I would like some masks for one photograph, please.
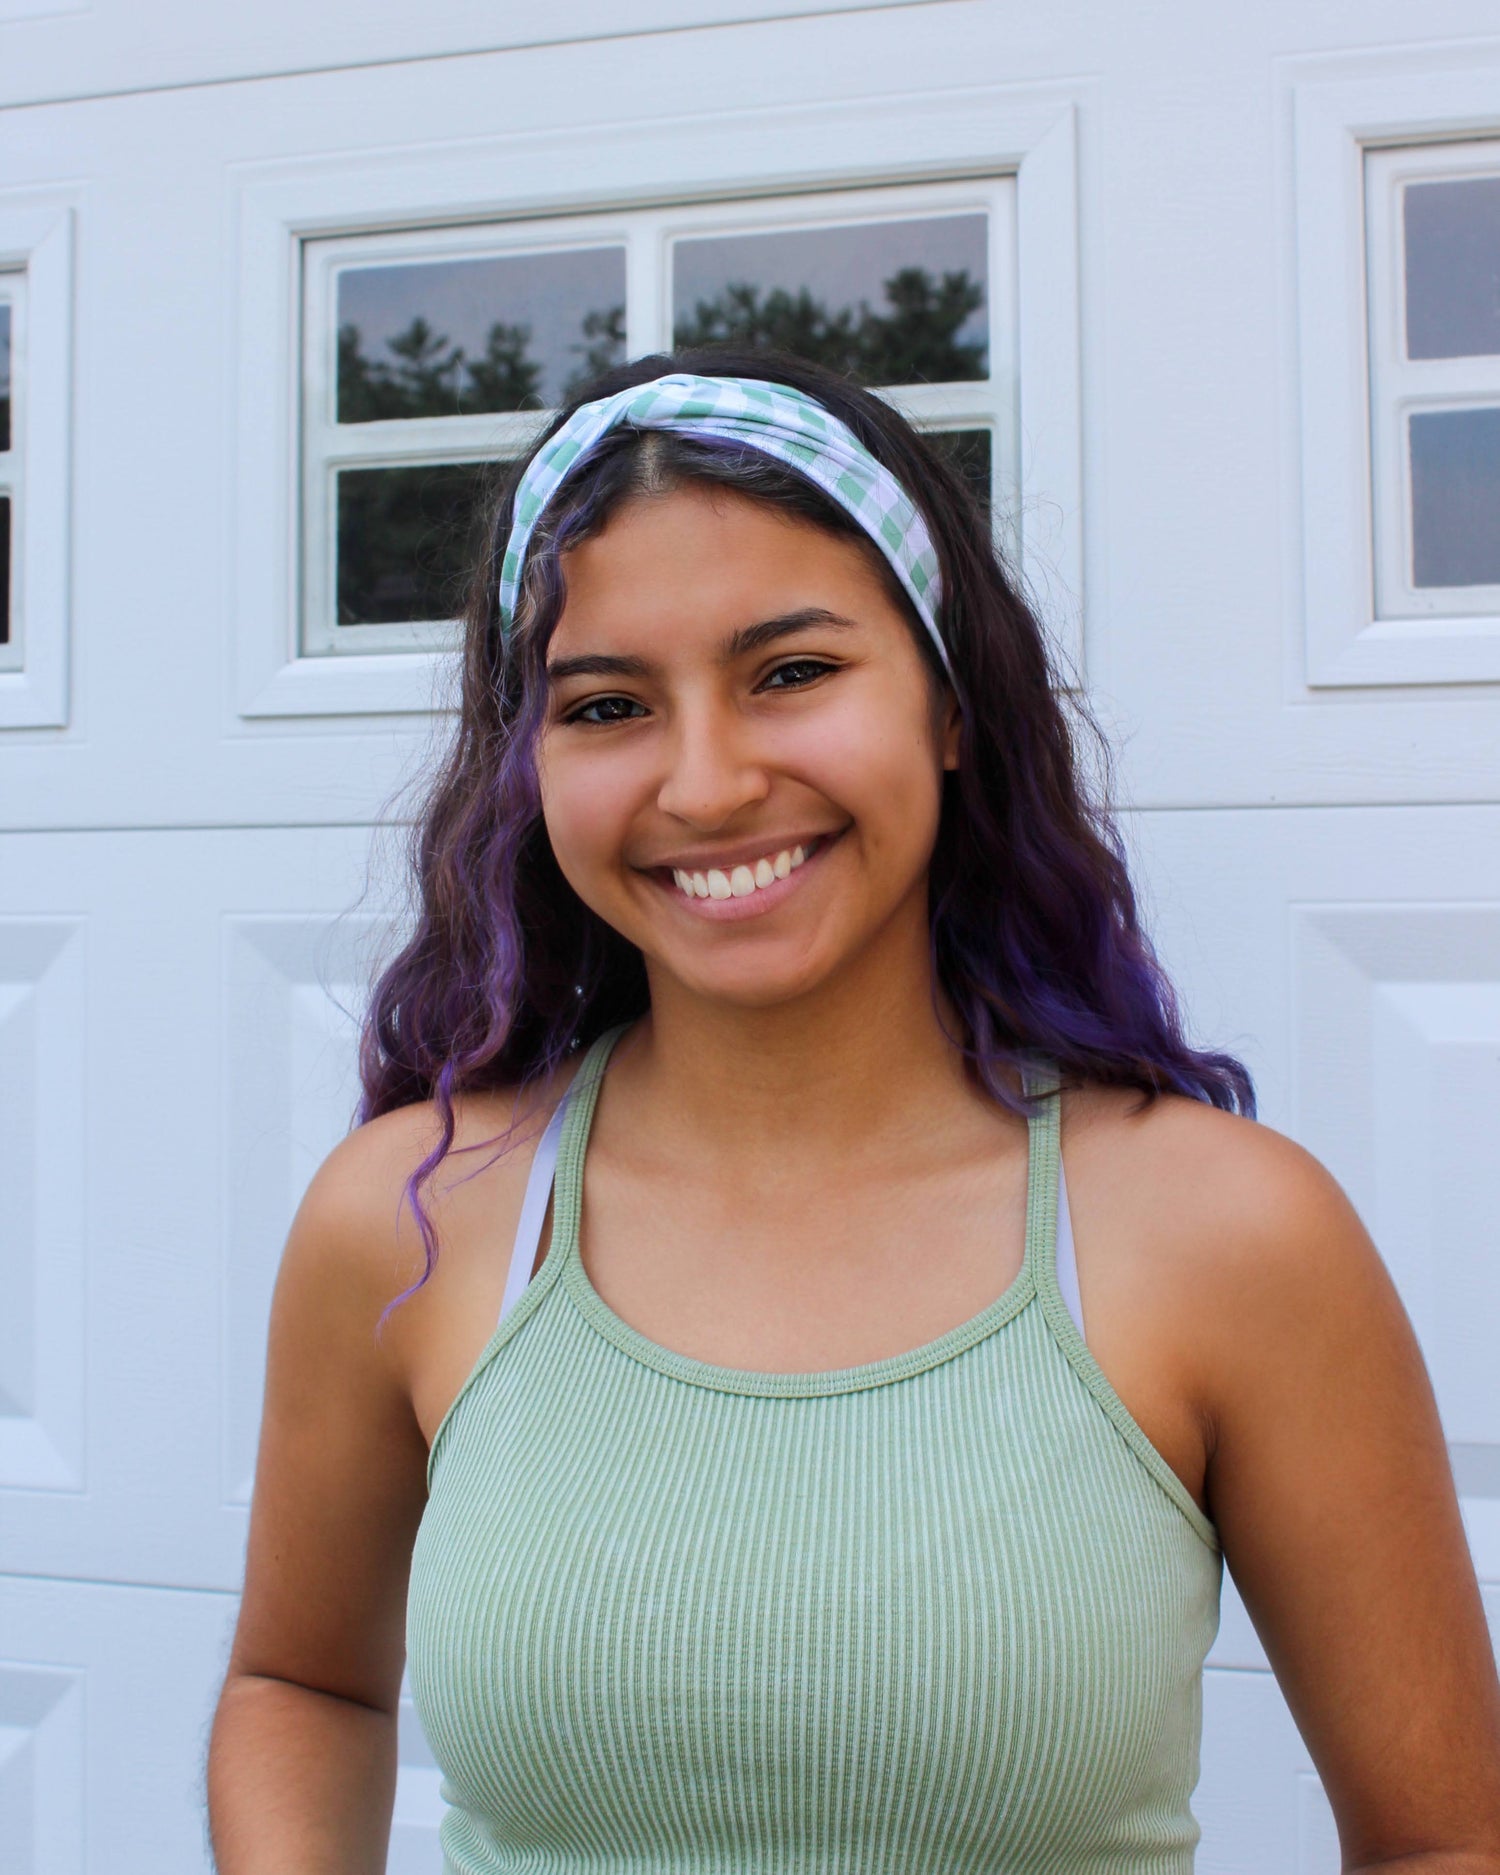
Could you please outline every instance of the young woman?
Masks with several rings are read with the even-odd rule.
[[[1204,1661],[1227,1557],[1330,1796],[1348,1868],[1473,1875],[1500,1870],[1500,1695],[1431,1391],[1403,1308],[1352,1206],[1324,1167],[1262,1124],[1239,1062],[1192,1049],[1137,917],[1118,835],[1090,795],[1038,625],[995,560],[985,517],[937,452],[881,401],[792,357],[720,350],[647,358],[609,374],[556,421],[500,504],[469,624],[458,735],[417,830],[420,921],[377,987],[363,1047],[363,1121],[320,1167],[295,1218],[277,1289],[243,1611],[211,1744],[210,1815],[222,1875],[380,1869],[389,1828],[403,1659],[444,1778],[449,1869],[1123,1875],[1191,1868]]]

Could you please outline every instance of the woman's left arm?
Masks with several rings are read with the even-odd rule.
[[[1432,1388],[1408,1317],[1373,1243],[1340,1185],[1315,1158],[1279,1134],[1257,1126],[1253,1140],[1241,1131],[1232,1183],[1249,1199],[1198,1303],[1194,1345],[1211,1451],[1207,1489],[1226,1559],[1323,1782],[1337,1821],[1346,1871],[1403,1870],[1408,1875],[1500,1875],[1500,1687]]]

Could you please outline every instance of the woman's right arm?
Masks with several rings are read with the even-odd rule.
[[[376,1875],[384,1869],[396,1770],[396,1710],[403,1668],[406,1585],[414,1536],[425,1500],[426,1448],[390,1336],[376,1340],[382,1308],[412,1277],[410,1246],[416,1236],[408,1210],[397,1255],[394,1163],[417,1163],[404,1149],[415,1132],[412,1110],[361,1127],[334,1150],[310,1184],[288,1236],[272,1307],[264,1405],[241,1611],[211,1737],[207,1772],[210,1829],[219,1875]]]

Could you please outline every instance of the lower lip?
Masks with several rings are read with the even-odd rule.
[[[809,870],[815,867],[840,836],[822,837],[799,867],[792,870],[787,876],[744,896],[719,899],[686,895],[669,876],[658,880],[685,912],[700,919],[716,922],[738,921],[764,915],[782,904],[801,884]]]

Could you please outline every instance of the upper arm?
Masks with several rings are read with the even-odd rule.
[[[1201,1385],[1213,1433],[1207,1490],[1225,1556],[1329,1795],[1351,1865],[1435,1848],[1483,1848],[1500,1856],[1500,1690],[1434,1396],[1412,1327],[1375,1247],[1342,1189],[1317,1161],[1280,1135],[1255,1127],[1234,1175],[1248,1225],[1215,1265],[1211,1291],[1199,1298]]]
[[[426,1449],[397,1363],[376,1331],[381,1312],[402,1284],[395,1232],[399,1179],[390,1171],[404,1120],[393,1114],[342,1141],[316,1174],[297,1212],[285,1246],[271,1310],[265,1392],[242,1605],[231,1670],[286,1679],[380,1708],[394,1709],[404,1662],[404,1603],[411,1547],[425,1500]]]

